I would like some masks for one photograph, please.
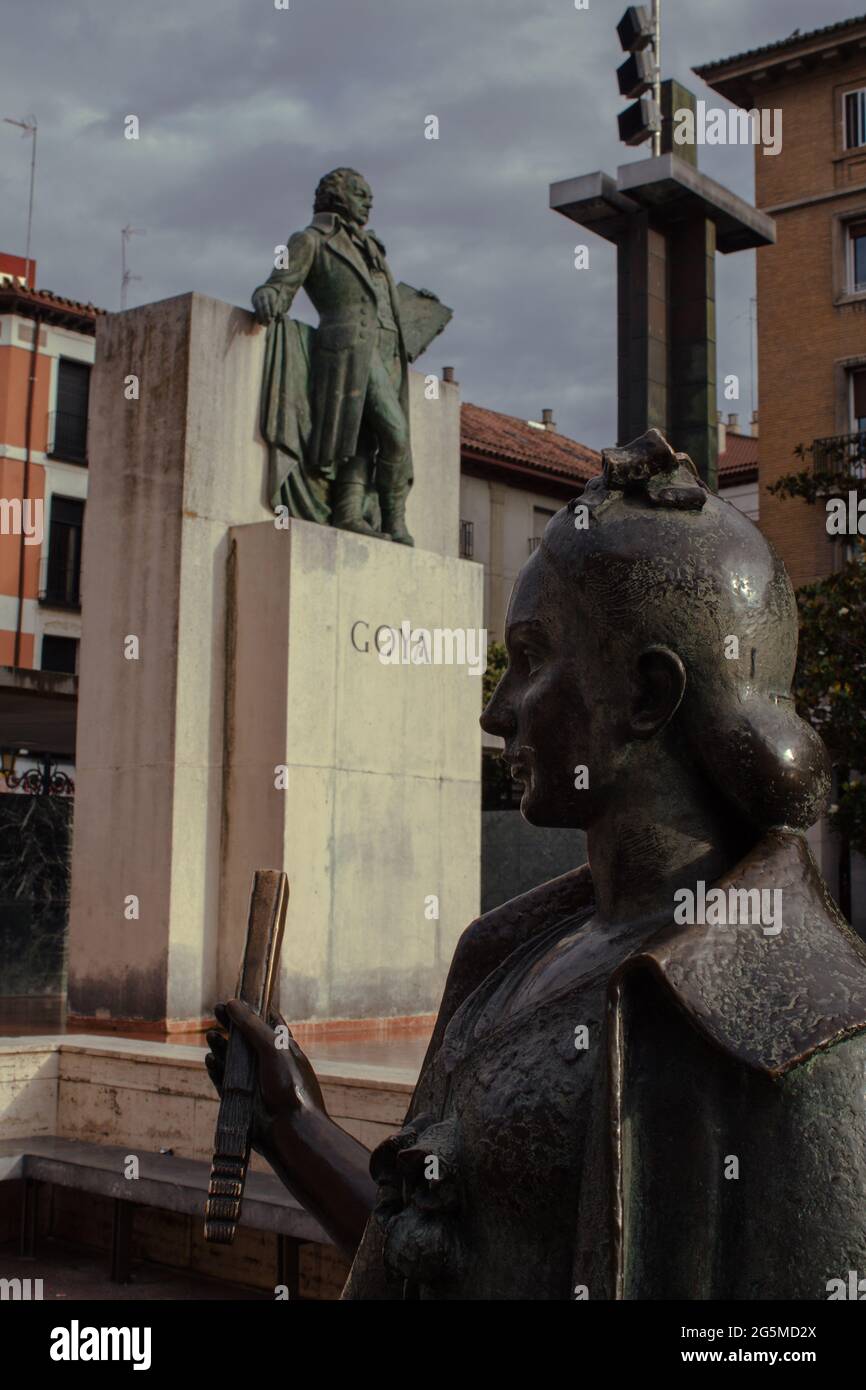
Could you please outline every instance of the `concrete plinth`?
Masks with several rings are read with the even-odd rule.
[[[260,766],[289,762],[317,784],[294,806],[306,805],[305,853],[314,865],[330,861],[336,914],[346,899],[341,864],[358,894],[363,883],[349,846],[372,812],[364,793],[329,800],[322,741],[334,737],[329,691],[346,721],[354,703],[359,728],[376,718],[367,688],[314,621],[306,629],[297,605],[302,573],[315,572],[314,556],[327,545],[333,570],[321,602],[340,603],[339,634],[354,577],[361,619],[419,623],[436,608],[445,626],[481,622],[480,568],[455,560],[442,568],[458,547],[459,397],[456,386],[442,385],[439,400],[428,401],[417,373],[410,388],[417,481],[406,514],[420,549],[410,552],[385,541],[338,538],[322,527],[276,532],[267,501],[267,458],[257,423],[264,336],[248,312],[192,294],[99,320],[91,397],[90,482],[83,550],[83,613],[69,954],[69,1004],[73,1016],[177,1028],[196,1026],[209,1014],[222,985],[232,982],[239,960],[218,938],[223,928],[236,944],[243,930],[250,866],[280,868],[287,843],[301,905],[311,896],[296,869],[297,836],[289,833],[276,791],[265,813],[251,794],[225,798],[226,779],[259,730],[273,730],[278,698],[289,699],[302,671],[316,671],[323,702],[318,712],[307,687],[302,701],[318,763],[299,745],[300,705],[284,716],[280,747],[269,736],[256,753]],[[410,760],[402,797],[390,805],[401,829],[418,826],[438,848],[430,857],[392,855],[390,880],[376,880],[370,913],[442,891],[440,866],[457,841],[478,847],[478,756],[473,753],[452,796],[462,796],[463,814],[432,786],[449,782],[456,747],[469,755],[480,705],[479,680],[451,669],[473,696],[452,702],[435,727],[441,743],[438,765],[431,750],[430,717],[418,685],[419,705],[397,702],[402,748],[424,747],[428,761]],[[261,549],[262,572],[286,590],[274,629],[263,627],[257,607],[242,599],[227,634],[226,605],[230,526],[247,527]],[[352,975],[362,955],[356,938],[310,921],[312,947],[303,970],[329,983],[303,993],[319,1016],[330,998],[363,1000],[336,980]],[[444,925],[431,925],[425,957],[418,942],[408,950],[409,974],[419,990],[375,991],[377,1000],[400,997],[402,1013],[430,1011]],[[248,811],[261,829],[260,851],[245,861],[235,841]],[[387,922],[393,960],[416,931],[415,925],[393,917]],[[477,908],[477,885],[458,894],[464,924]],[[242,540],[237,539],[238,576],[253,584]],[[228,851],[242,867],[242,882],[223,870]],[[346,762],[346,776],[366,777],[365,765]],[[446,573],[459,599],[455,610],[446,596]],[[248,640],[254,632],[258,667],[248,661]],[[231,653],[241,650],[245,666],[241,681]],[[276,696],[270,680],[282,668],[282,696]],[[366,958],[374,976],[383,951]],[[385,845],[370,874],[382,872]],[[314,612],[309,585],[303,611]],[[471,722],[468,735],[451,721]],[[414,776],[419,795],[407,795]]]
[[[406,1016],[435,1010],[457,937],[478,909],[480,865],[480,676],[457,664],[383,664],[375,641],[387,652],[388,633],[407,620],[414,630],[479,628],[483,573],[478,565],[295,521],[288,533],[267,525],[232,529],[233,678],[228,709],[228,765],[219,983],[222,993],[232,988],[242,945],[246,896],[253,868],[272,864],[288,870],[291,893],[281,986],[282,1011],[294,1019]]]

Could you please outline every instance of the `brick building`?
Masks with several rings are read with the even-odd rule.
[[[757,252],[759,411],[761,424],[760,525],[783,556],[795,587],[828,574],[841,557],[826,535],[824,511],[799,500],[781,500],[768,494],[765,487],[783,474],[799,470],[794,449],[835,440],[855,448],[866,423],[866,16],[861,16],[694,69],[720,95],[742,108],[782,111],[782,152],[772,157],[755,146],[755,203],[776,220],[777,242]]]

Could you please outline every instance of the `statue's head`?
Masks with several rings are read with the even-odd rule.
[[[314,212],[337,212],[359,225],[364,225],[368,219],[373,200],[372,191],[363,176],[354,169],[342,167],[330,172],[321,179],[317,187],[314,204]]]
[[[481,719],[484,729],[505,739],[505,756],[524,785],[521,809],[528,820],[543,825],[590,827],[619,800],[625,808],[638,787],[653,783],[661,795],[675,762],[742,826],[759,833],[776,826],[808,828],[825,808],[829,785],[829,760],[817,734],[797,716],[791,696],[798,631],[795,598],[784,566],[759,530],[735,507],[706,489],[686,455],[676,454],[654,429],[628,447],[603,451],[603,473],[588,483],[583,494],[551,518],[540,546],[521,571],[511,596],[506,626],[509,666]]]

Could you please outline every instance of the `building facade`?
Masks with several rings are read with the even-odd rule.
[[[461,406],[461,556],[483,563],[485,574],[485,622],[490,640],[502,641],[509,595],[518,572],[537,545],[551,516],[584,488],[585,482],[601,469],[601,454],[557,432],[552,410],[543,410],[541,422],[528,421],[466,403]]]
[[[580,494],[589,478],[601,470],[601,453],[558,432],[550,408],[542,412],[542,421],[529,421],[464,402],[461,408],[461,555],[483,564],[485,572],[485,620],[490,640],[502,641],[509,594],[520,568],[539,543],[550,517],[571,499]],[[751,432],[740,428],[738,415],[730,415],[725,423],[719,413],[718,470],[720,492],[755,522],[759,521],[757,419],[752,419]]]
[[[777,242],[757,252],[757,286],[761,447],[760,526],[783,556],[795,587],[829,574],[842,557],[828,538],[823,508],[767,494],[767,485],[804,467],[795,454],[800,445],[813,449],[819,463],[829,449],[856,449],[866,425],[866,17],[858,17],[694,69],[715,90],[738,107],[782,112],[781,152],[771,157],[755,146],[755,200],[758,208],[776,220]]]
[[[81,626],[79,594],[83,521],[87,490],[87,413],[90,372],[93,360],[96,310],[25,284],[25,262],[20,258],[0,255],[0,498],[5,502],[0,533],[0,666],[75,673]]]
[[[760,524],[759,470],[758,451],[759,447],[757,413],[753,414],[749,429],[741,428],[738,414],[729,413],[726,421],[722,417],[722,412],[718,412],[718,473],[720,494],[736,506],[756,524]]]
[[[75,677],[81,628],[80,589],[83,525],[87,491],[87,427],[89,380],[94,354],[95,323],[99,310],[35,288],[35,263],[30,261],[30,284],[25,259],[0,253],[0,719],[2,750],[1,792],[33,790],[35,778],[56,777],[55,791],[72,772],[75,737]]]

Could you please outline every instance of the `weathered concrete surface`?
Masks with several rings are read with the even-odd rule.
[[[231,530],[235,622],[230,633],[234,673],[228,705],[228,764],[218,991],[232,989],[241,949],[250,879],[255,867],[285,867],[292,885],[281,984],[281,1009],[290,1018],[388,1017],[435,1010],[457,937],[479,908],[481,678],[456,665],[385,665],[373,645],[377,629],[409,621],[413,628],[479,628],[483,580],[479,565],[295,521],[287,532],[268,524]],[[287,788],[275,788],[275,768],[287,767]],[[427,915],[432,896],[439,899],[439,919]]]
[[[262,444],[257,438],[255,411],[263,342],[245,311],[189,294],[99,321],[91,400],[91,485],[85,524],[82,607],[86,616],[82,639],[70,935],[69,1000],[74,1014],[150,1020],[200,1018],[214,988],[220,815],[226,530],[230,522],[266,518]],[[139,898],[139,920],[126,920],[123,904],[133,894]],[[126,660],[123,644],[129,635],[139,638],[139,659]],[[126,400],[124,385],[130,374],[139,378],[139,400]]]
[[[129,1144],[131,1152],[173,1147],[178,1156],[204,1159],[211,1155],[219,1101],[203,1065],[204,1047],[85,1035],[0,1039],[0,1132],[5,1140],[36,1134],[107,1144]],[[415,1079],[396,1080],[392,1069],[316,1060],[315,1043],[307,1046],[321,1081],[328,1110],[341,1126],[371,1148],[400,1126]],[[253,1168],[269,1172],[264,1160],[254,1154]]]
[[[91,401],[91,481],[84,536],[82,638],[69,954],[69,998],[71,1014],[183,1027],[208,1015],[217,993],[217,934],[220,911],[228,527],[268,520],[266,448],[258,432],[259,391],[265,335],[247,311],[196,295],[185,295],[99,320]],[[443,385],[439,400],[425,400],[422,377],[412,374],[413,432],[418,478],[407,513],[418,543],[455,556],[458,544],[459,466],[459,392]],[[404,548],[376,540],[369,567],[413,564],[391,554]],[[296,665],[315,665],[321,658],[312,647],[295,653]],[[139,659],[126,660],[123,645],[129,635],[139,639]],[[314,857],[328,854],[330,830],[321,822],[324,838]],[[124,915],[130,896],[138,897],[138,919]],[[138,399],[126,399],[131,377],[138,378]],[[333,687],[334,673],[319,667],[324,688]]]

